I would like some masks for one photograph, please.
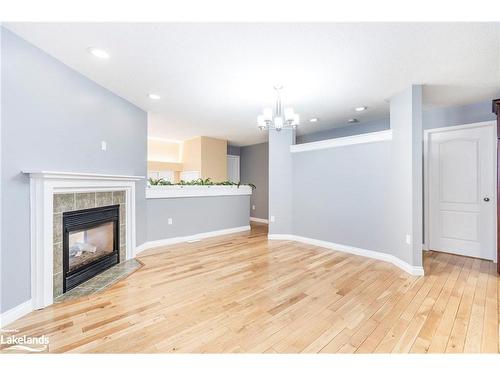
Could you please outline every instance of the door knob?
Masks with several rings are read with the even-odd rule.
[[[490,198],[486,197],[483,199],[485,202],[489,202],[490,200]]]

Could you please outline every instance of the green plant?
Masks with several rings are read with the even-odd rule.
[[[154,186],[172,185],[173,184],[169,181],[162,178],[154,179],[156,178],[149,178],[148,181],[149,185]]]
[[[214,182],[209,178],[205,179],[199,178],[195,180],[190,181],[186,181],[182,180],[177,183],[172,183],[162,178],[157,179],[149,178],[148,181],[150,186],[164,186],[168,185],[173,186],[237,186],[238,188],[243,185],[244,186],[249,186],[253,189],[256,189],[256,186],[251,183],[242,184],[244,183],[238,182],[239,183],[228,181],[218,182]]]

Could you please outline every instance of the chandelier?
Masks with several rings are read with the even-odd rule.
[[[263,113],[257,117],[257,124],[259,129],[262,130],[275,129],[276,131],[280,131],[285,128],[290,128],[295,129],[299,124],[299,115],[294,112],[293,108],[289,107],[285,108],[283,112],[282,108],[281,97],[280,92],[284,86],[274,86],[276,93],[276,100],[274,112],[272,108],[264,108]]]

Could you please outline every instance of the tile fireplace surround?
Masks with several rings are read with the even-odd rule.
[[[102,207],[119,204],[119,220],[120,224],[119,231],[120,235],[119,254],[120,263],[126,261],[126,212],[125,191],[120,190],[116,191],[101,191],[74,193],[58,193],[53,195],[53,299],[59,297],[63,292],[63,219],[63,213],[77,210]]]
[[[139,176],[130,176],[43,171],[23,172],[30,175],[31,265],[31,293],[33,308],[37,309],[45,307],[53,303],[55,297],[62,293],[62,213],[86,208],[99,207],[114,204],[120,204],[120,262],[133,258],[136,245],[135,238],[135,182],[145,177]]]

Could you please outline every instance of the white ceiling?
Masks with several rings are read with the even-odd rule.
[[[301,116],[302,124],[299,133],[307,133],[345,125],[348,118],[356,117],[362,122],[388,116],[388,98],[413,83],[425,84],[424,101],[426,107],[458,105],[489,99],[500,95],[500,23],[406,23],[254,24],[52,23],[9,23],[6,27],[88,77],[150,113],[149,132],[151,136],[181,140],[200,135],[224,138],[236,145],[246,145],[265,141],[267,136],[256,128],[256,117],[264,107],[273,104],[273,85],[280,82],[284,87],[284,104],[292,106]],[[107,60],[99,60],[87,53],[88,46],[103,48],[112,56]],[[153,101],[146,96],[151,92],[161,94],[161,100]],[[369,106],[368,111],[357,113],[352,109],[360,105]],[[320,117],[320,122],[312,124],[306,120],[311,117]]]

